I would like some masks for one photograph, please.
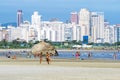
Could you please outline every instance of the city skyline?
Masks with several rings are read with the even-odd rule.
[[[102,12],[90,12],[88,9],[82,8],[78,14],[79,19],[73,15],[72,14],[71,20],[74,20],[70,22],[72,23],[66,23],[59,21],[42,21],[41,19],[41,15],[39,15],[39,12],[35,11],[31,16],[31,22],[27,21],[25,21],[21,24],[22,16],[22,11],[20,10],[19,9],[17,13],[19,17],[17,18],[18,20],[18,24],[20,24],[20,25],[16,27],[11,25],[7,26],[6,28],[4,27],[0,27],[1,28],[0,35],[0,41],[2,41],[4,39],[11,42],[12,41],[18,39],[26,41],[26,42],[33,41],[33,42],[38,41],[44,40],[46,39],[55,42],[62,42],[67,40],[70,41],[74,40],[79,41],[83,41],[81,42],[87,41],[84,43],[92,43],[90,42],[99,43],[111,43],[119,42],[120,40],[119,34],[120,30],[120,25],[109,25],[108,22],[104,22],[104,13]],[[80,22],[77,24],[75,24],[75,22]],[[76,16],[76,13],[75,14]],[[77,21],[74,21],[75,20]]]
[[[22,10],[23,12],[23,20],[26,20],[31,21],[31,15],[32,15],[34,11],[38,11],[41,16],[42,14],[42,20],[50,20],[52,18],[57,18],[61,21],[65,22],[65,21],[70,19],[70,13],[74,11],[79,12],[81,8],[86,8],[90,10],[91,11],[96,12],[94,11],[100,12],[104,12],[105,16],[105,20],[106,20],[112,24],[118,24],[120,23],[119,18],[119,16],[118,18],[120,12],[119,7],[119,5],[120,1],[118,0],[109,0],[103,1],[99,0],[95,1],[97,0],[92,0],[88,1],[88,0],[83,1],[65,0],[67,1],[61,0],[49,0],[51,1],[47,0],[40,1],[36,0],[31,0],[33,1],[25,0],[26,1],[22,0],[3,0],[5,1],[1,1],[0,6],[0,23],[12,22],[16,22],[16,18],[17,14],[16,15],[17,10]],[[57,4],[58,3],[60,4]]]

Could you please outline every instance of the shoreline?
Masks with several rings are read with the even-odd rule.
[[[89,67],[104,68],[120,68],[120,61],[118,60],[98,60],[100,59],[96,60],[92,59],[94,60],[82,60],[78,59],[80,60],[72,59],[56,59],[52,58],[51,60],[51,64],[49,65],[57,66],[66,67],[70,66],[68,67]],[[48,65],[46,62],[45,58],[43,58],[42,64],[39,63],[39,59],[37,58],[30,59],[28,58],[20,58],[14,59],[2,57],[0,57],[0,65]]]

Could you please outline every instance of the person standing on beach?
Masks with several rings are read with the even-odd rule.
[[[12,58],[12,59],[16,59],[16,55],[15,54]]]
[[[47,51],[46,53],[46,60],[49,65],[50,63],[50,55]]]
[[[91,58],[91,52],[88,53],[88,58]]]
[[[114,60],[118,59],[117,58],[117,54],[115,52],[113,55]]]
[[[78,58],[79,60],[80,53],[77,51],[75,55],[77,61]]]
[[[11,53],[9,51],[6,55],[7,58],[11,58]]]

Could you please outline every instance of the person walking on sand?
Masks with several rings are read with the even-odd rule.
[[[113,55],[114,60],[118,59],[117,58],[117,54],[115,52]]]
[[[40,58],[40,65],[42,62],[42,51],[39,56]]]
[[[91,52],[88,53],[88,58],[91,58]]]
[[[78,52],[76,52],[75,56],[77,61],[78,58],[79,60],[80,53]]]
[[[12,58],[12,59],[16,59],[16,55],[15,54]]]
[[[46,60],[49,65],[50,63],[50,55],[47,51],[46,53]]]

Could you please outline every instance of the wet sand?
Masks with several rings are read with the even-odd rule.
[[[118,61],[99,61],[90,60],[76,61],[70,62],[68,59],[68,61],[63,60],[53,61],[49,66],[44,60],[42,64],[39,64],[39,60],[32,60],[20,59],[16,60],[8,59],[0,59],[0,80],[119,80],[120,78],[120,62]]]

